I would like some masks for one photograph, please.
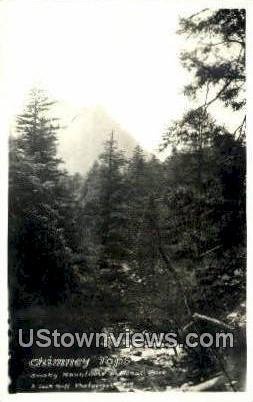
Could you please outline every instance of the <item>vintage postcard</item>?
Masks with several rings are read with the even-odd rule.
[[[207,8],[204,1],[173,2],[168,0],[22,1],[9,1],[0,3],[1,67],[1,83],[8,129],[8,333],[8,394],[33,393],[35,398],[41,393],[154,393],[159,394],[202,392],[246,393],[247,358],[246,277],[247,258],[246,213],[246,49],[247,3],[212,2]]]

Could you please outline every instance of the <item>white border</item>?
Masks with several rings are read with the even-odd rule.
[[[253,0],[238,1],[226,0],[221,1],[213,0],[166,0],[174,7],[180,8],[197,7],[201,9],[206,7],[215,8],[233,8],[242,7],[247,9],[247,67],[248,107],[247,123],[248,127],[247,144],[247,158],[248,162],[247,179],[247,208],[248,230],[248,264],[247,299],[248,321],[247,325],[248,359],[247,388],[247,392],[233,393],[228,392],[220,393],[207,393],[175,392],[171,391],[158,393],[149,392],[131,393],[86,393],[82,392],[78,393],[36,393],[8,394],[7,390],[9,381],[7,368],[8,356],[8,317],[7,308],[8,304],[7,283],[7,222],[8,160],[7,155],[8,122],[5,118],[4,98],[0,99],[0,102],[3,119],[0,125],[0,136],[1,140],[0,149],[0,160],[1,164],[0,175],[0,291],[1,298],[0,305],[0,401],[13,401],[17,400],[22,401],[47,400],[54,401],[73,400],[80,401],[86,399],[93,401],[103,400],[104,401],[117,401],[119,397],[125,401],[141,401],[145,399],[147,401],[156,400],[168,402],[168,398],[174,401],[211,401],[215,400],[225,402],[230,401],[253,402],[253,343],[251,340],[253,336],[253,293],[251,288],[253,285],[253,276],[251,268],[253,261],[253,203],[253,173],[253,74]],[[118,0],[119,2],[128,0]],[[81,0],[84,1],[93,1],[91,0]]]

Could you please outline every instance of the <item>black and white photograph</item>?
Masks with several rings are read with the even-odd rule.
[[[165,0],[7,0],[0,3],[1,94],[4,100],[8,131],[8,299],[8,394],[27,393],[140,393],[203,392],[247,392],[247,381],[247,281],[246,156],[247,152],[246,101],[246,32],[248,9],[241,3],[220,2],[205,8],[205,1],[180,2]]]

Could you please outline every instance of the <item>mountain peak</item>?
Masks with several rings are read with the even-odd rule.
[[[89,108],[85,107],[78,110],[76,114],[73,115],[68,124],[61,132],[59,144],[59,153],[65,162],[67,169],[72,173],[78,172],[84,175],[89,170],[100,154],[103,150],[104,143],[108,140],[113,129],[114,137],[118,144],[119,148],[125,152],[126,156],[130,156],[137,143],[133,136],[121,127],[119,123],[114,120],[101,106],[96,106]]]

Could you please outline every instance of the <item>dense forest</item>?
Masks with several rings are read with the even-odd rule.
[[[57,134],[61,123],[52,112],[54,104],[43,90],[36,88],[31,91],[23,113],[17,116],[17,135],[10,137],[9,155],[9,272],[11,329],[15,330],[20,324],[20,315],[29,324],[37,325],[42,310],[47,318],[42,323],[56,327],[56,322],[66,328],[98,329],[123,325],[141,330],[167,330],[173,328],[179,331],[192,320],[192,314],[196,313],[226,321],[226,317],[246,300],[246,209],[245,92],[245,11],[241,9],[222,9],[214,11],[205,10],[193,16],[180,20],[179,34],[194,42],[193,49],[181,52],[182,63],[191,74],[191,82],[183,90],[192,107],[179,120],[169,123],[160,146],[160,152],[172,149],[164,161],[137,146],[130,158],[125,156],[123,149],[119,149],[113,132],[109,134],[102,153],[87,175],[69,174],[57,153]],[[240,125],[232,130],[215,118],[214,108],[225,108],[242,116]],[[22,363],[12,362],[10,368],[13,379],[12,391],[22,387],[17,379],[22,371]],[[197,382],[203,377],[203,365],[199,367],[195,360],[184,364],[195,366]],[[11,357],[18,353],[13,339]],[[24,313],[32,309],[34,313]]]

